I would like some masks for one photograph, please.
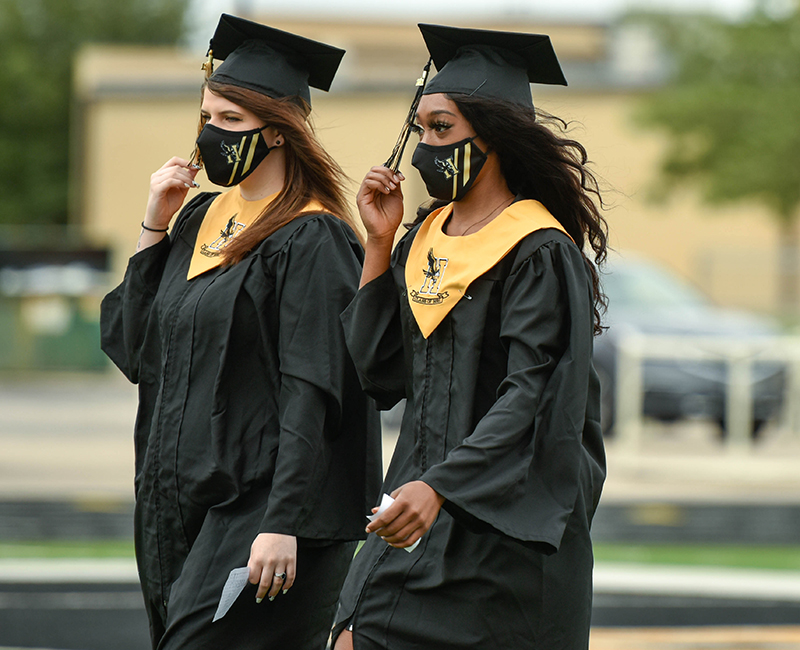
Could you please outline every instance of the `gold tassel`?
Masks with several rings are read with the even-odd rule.
[[[210,48],[208,51],[207,60],[202,64],[201,69],[205,71],[205,77],[207,78],[211,76],[213,72],[213,52]]]

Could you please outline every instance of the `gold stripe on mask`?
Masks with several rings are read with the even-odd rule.
[[[246,174],[250,168],[253,160],[256,148],[256,144],[258,140],[260,133],[254,134],[248,151],[247,158],[245,165],[242,171],[242,174]]]
[[[233,168],[231,176],[228,182],[228,185],[232,184],[238,167],[241,160],[241,156],[246,140],[246,136],[244,136],[241,141],[238,148],[237,153],[237,160]]]
[[[462,185],[464,186],[468,183],[470,176],[471,149],[471,142],[468,142],[465,146],[464,159],[463,163],[464,167],[464,172]]]
[[[453,161],[454,167],[456,171],[453,175],[453,186],[452,195],[451,199],[454,200],[457,194],[458,189],[459,171],[459,161],[458,157],[459,151],[456,147],[453,157]]]

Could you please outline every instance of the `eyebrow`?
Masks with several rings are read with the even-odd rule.
[[[223,116],[231,115],[239,117],[243,117],[243,114],[237,111],[233,110],[226,110],[218,113]],[[210,116],[211,112],[203,108],[200,109],[201,115],[205,115]]]
[[[444,114],[456,117],[454,113],[444,109],[430,111],[429,116],[435,116]],[[415,113],[415,117],[418,121],[420,118],[419,113]]]

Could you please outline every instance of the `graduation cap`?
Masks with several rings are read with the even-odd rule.
[[[208,61],[204,67],[209,76],[220,82],[250,89],[273,98],[300,97],[310,105],[309,86],[328,91],[345,51],[310,39],[227,14],[222,15],[208,49]],[[212,64],[213,59],[223,60],[222,64],[214,71]]]
[[[545,35],[463,28],[426,24],[418,24],[431,57],[417,82],[417,92],[393,151],[384,166],[396,172],[399,167],[421,96],[438,93],[456,93],[497,98],[533,107],[529,84],[538,83],[568,85],[549,38]],[[439,73],[429,83],[426,78],[432,61]]]
[[[529,83],[568,85],[548,35],[461,28],[426,24],[418,24],[438,73],[427,85],[422,94],[447,93],[457,93],[501,99],[532,107],[532,102]]]

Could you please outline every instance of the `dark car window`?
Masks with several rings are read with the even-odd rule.
[[[698,291],[689,285],[655,267],[626,261],[625,264],[616,267],[610,264],[607,272],[603,274],[602,282],[605,292],[614,308],[634,307],[638,308],[667,309],[681,307],[700,307],[708,305],[708,300]]]

